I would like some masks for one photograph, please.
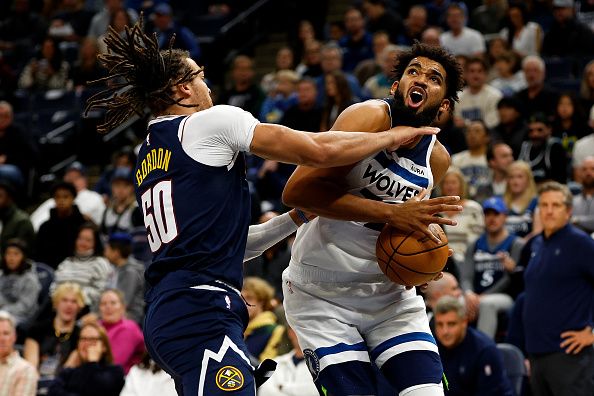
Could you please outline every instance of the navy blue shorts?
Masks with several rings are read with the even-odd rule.
[[[179,395],[229,395],[230,391],[239,396],[255,396],[256,392],[253,374],[254,369],[249,362],[247,349],[244,343],[243,332],[248,320],[248,315],[245,303],[238,292],[222,285],[212,284],[168,290],[159,293],[149,302],[144,327],[145,342],[152,358],[167,372],[174,378]]]

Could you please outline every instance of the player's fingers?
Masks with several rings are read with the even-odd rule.
[[[436,127],[420,127],[415,129],[415,135],[432,135],[436,134],[440,132],[440,128]]]
[[[422,292],[425,292],[428,288],[429,284],[427,283],[425,283],[419,286]]]
[[[429,222],[429,223],[433,223],[443,225],[447,225],[456,226],[457,224],[457,222],[455,220],[447,218],[434,216],[431,216]]]
[[[435,281],[436,281],[440,280],[443,276],[443,272],[440,271],[436,277],[432,279]]]
[[[434,242],[437,244],[441,244],[441,240],[435,235],[433,233],[428,227],[424,226],[425,227],[422,227],[420,231],[422,232]]]
[[[448,248],[448,257],[449,257],[453,256],[454,252],[454,250],[450,248],[449,250]]]
[[[577,333],[574,331],[566,331],[562,333],[561,333],[560,337],[563,339],[570,337],[572,337]]]
[[[426,189],[422,189],[420,193],[415,197],[418,201],[422,200],[428,193],[428,190]]]
[[[458,196],[442,196],[440,197],[432,198],[428,200],[427,199],[427,203],[439,205],[440,204],[453,204],[460,201],[460,197]]]
[[[463,210],[463,206],[458,205],[438,204],[440,205],[433,205],[429,206],[428,211],[431,214],[436,214],[444,212],[460,212]]]

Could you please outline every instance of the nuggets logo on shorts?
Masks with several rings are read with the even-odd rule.
[[[244,379],[243,375],[240,370],[232,366],[225,366],[218,371],[216,375],[216,383],[218,388],[224,391],[233,391],[238,389],[242,387],[244,383]]]
[[[305,361],[314,381],[314,382],[318,379],[320,368],[319,360],[316,354],[313,350],[309,349],[305,349],[303,352]]]

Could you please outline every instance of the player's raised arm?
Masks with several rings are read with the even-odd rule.
[[[258,124],[254,130],[254,135],[249,151],[264,158],[285,162],[321,168],[345,165],[353,163],[383,149],[395,149],[403,142],[420,135],[436,134],[440,128],[424,127],[420,128],[400,127],[398,131],[390,130],[371,135],[367,133],[355,132],[359,129],[350,129],[354,132],[342,132],[336,131],[316,133],[297,131],[283,126],[272,124]],[[390,129],[388,125],[384,130]]]

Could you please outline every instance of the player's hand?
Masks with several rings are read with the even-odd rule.
[[[392,215],[388,222],[392,226],[405,232],[419,231],[438,244],[442,243],[428,228],[429,224],[433,223],[442,225],[442,224],[455,226],[457,224],[454,220],[435,216],[441,212],[458,212],[462,210],[462,206],[457,204],[461,199],[457,196],[447,196],[435,198],[423,201],[422,199],[428,194],[428,190],[423,189],[420,194],[410,199],[402,204],[394,205],[390,205],[392,210]]]
[[[425,292],[429,285],[429,283],[425,283],[421,285],[419,285],[419,287],[421,292]],[[440,271],[431,281],[437,281],[443,277],[443,272]],[[406,287],[408,289],[413,287]],[[451,249],[450,250],[451,252]]]
[[[575,331],[566,331],[561,334],[561,338],[564,339],[561,343],[560,346],[565,349],[566,354],[577,354],[582,351],[586,347],[591,347],[594,343],[594,336],[592,332],[592,328],[590,326],[586,326],[583,330]]]
[[[402,145],[410,142],[417,137],[423,135],[433,135],[437,134],[440,130],[440,128],[432,127],[424,127],[416,128],[408,126],[398,126],[389,130],[389,132],[396,132],[393,135],[394,141],[393,146],[388,148],[389,151],[393,151],[397,149]]]

